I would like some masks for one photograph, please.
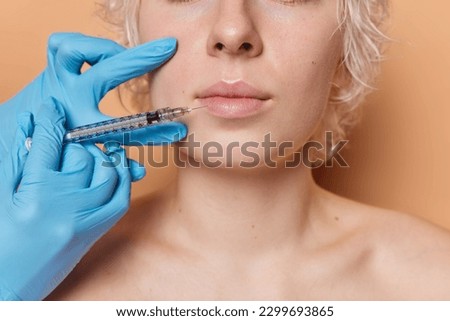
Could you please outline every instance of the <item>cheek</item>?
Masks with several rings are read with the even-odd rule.
[[[185,106],[188,98],[187,94],[192,83],[191,81],[197,77],[195,68],[196,60],[201,49],[206,50],[200,44],[202,40],[195,32],[189,32],[175,20],[168,24],[159,16],[147,16],[146,20],[140,23],[140,38],[141,42],[145,42],[164,37],[175,37],[178,43],[176,54],[166,63],[160,68],[154,71],[149,75],[150,103],[153,108],[163,106]]]
[[[341,56],[342,39],[338,33],[332,36],[334,29],[330,26],[329,31],[295,38],[293,34],[289,36],[290,41],[286,38],[279,41],[277,50],[273,52],[274,70],[274,75],[285,75],[280,77],[277,85],[279,94],[279,108],[287,110],[283,123],[288,127],[288,131],[297,135],[290,138],[297,141],[307,139],[312,136],[321,122],[327,107],[331,88],[337,66]],[[279,58],[281,52],[283,57]]]

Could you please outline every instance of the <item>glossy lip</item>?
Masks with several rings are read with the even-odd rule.
[[[207,109],[210,114],[220,117],[231,119],[248,117],[257,113],[261,110],[265,102],[271,99],[269,95],[257,89],[243,81],[231,82],[221,81],[201,92],[197,97],[202,105],[208,105]]]

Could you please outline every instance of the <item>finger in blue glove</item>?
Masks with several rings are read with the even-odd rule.
[[[15,145],[11,157],[2,162],[1,180],[9,183],[0,185],[0,195],[4,197],[0,205],[0,298],[11,300],[37,300],[45,298],[70,272],[95,242],[114,225],[118,222],[128,209],[130,200],[131,179],[124,150],[116,150],[122,157],[123,163],[115,167],[109,167],[104,164],[113,160],[93,145],[87,146],[77,145],[62,147],[62,135],[64,131],[65,116],[59,102],[50,99],[36,115],[33,136],[34,145],[30,152],[26,151],[24,140],[30,135],[29,128],[22,128],[17,132]]]

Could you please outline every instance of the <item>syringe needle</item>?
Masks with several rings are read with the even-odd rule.
[[[209,107],[206,105],[203,106],[196,107],[192,108],[189,108],[189,110],[190,112],[194,110],[205,108]]]

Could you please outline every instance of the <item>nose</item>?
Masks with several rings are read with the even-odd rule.
[[[221,56],[244,56],[249,58],[258,56],[262,53],[263,47],[263,43],[259,33],[255,26],[255,18],[252,14],[250,8],[252,0],[219,0],[215,20],[208,39],[208,53],[212,56],[220,57]]]

